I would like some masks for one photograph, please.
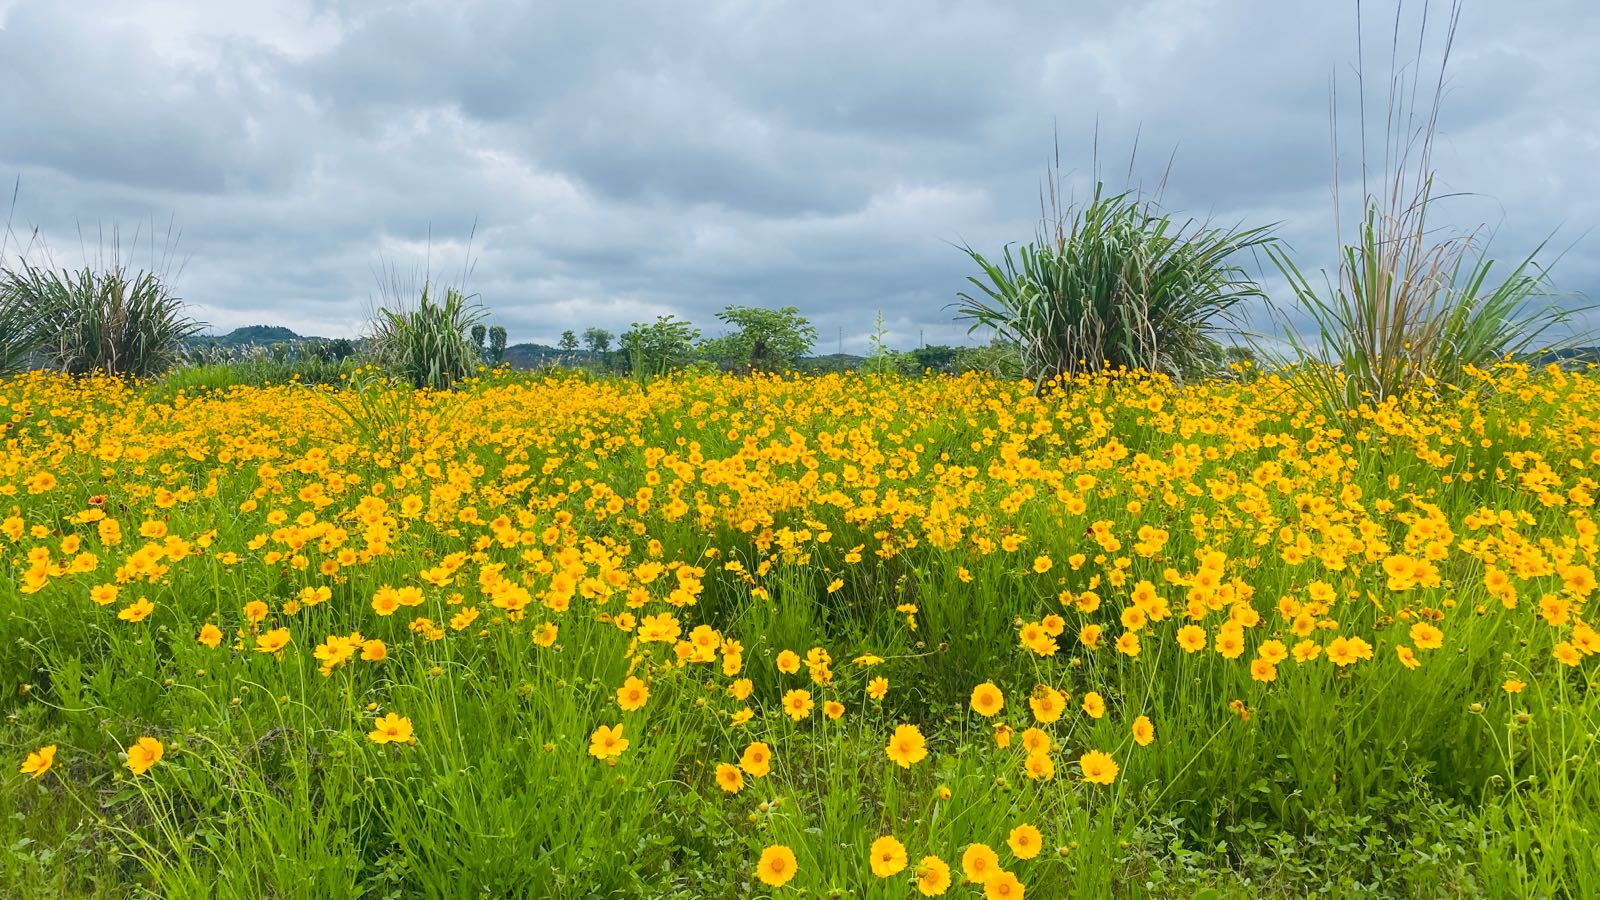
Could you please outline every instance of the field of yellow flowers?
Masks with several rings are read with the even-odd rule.
[[[0,747],[0,895],[230,897],[1049,897],[1157,894],[1593,896],[1600,887],[1600,634],[1593,628],[1600,482],[1600,380],[1506,365],[1471,390],[1329,418],[1277,375],[1189,386],[1139,375],[1086,378],[1049,392],[979,376],[677,376],[650,382],[491,373],[455,392],[417,392],[364,376],[344,388],[236,388],[193,396],[115,380],[31,374],[0,382]]]

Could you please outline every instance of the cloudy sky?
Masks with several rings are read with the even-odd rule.
[[[1329,87],[1338,83],[1345,196],[1358,189],[1355,3],[1330,0],[1127,0],[1115,3],[786,2],[590,3],[129,0],[0,0],[0,176],[21,181],[6,255],[13,259],[37,226],[57,264],[97,257],[113,228],[148,261],[153,224],[161,251],[169,222],[181,230],[179,292],[217,332],[248,324],[284,324],[302,333],[356,336],[379,297],[376,271],[387,266],[457,277],[470,253],[470,285],[516,341],[554,342],[563,329],[611,328],[673,312],[717,334],[714,312],[728,304],[797,305],[820,327],[822,350],[862,350],[879,311],[899,347],[964,339],[948,308],[972,268],[956,245],[988,251],[1031,235],[1054,134],[1071,187],[1081,195],[1093,178],[1096,125],[1103,176],[1121,187],[1137,136],[1132,181],[1151,188],[1171,160],[1165,206],[1215,223],[1277,223],[1305,267],[1334,259]],[[1443,185],[1471,195],[1449,203],[1440,220],[1491,226],[1497,255],[1515,257],[1555,231],[1557,285],[1600,301],[1600,4],[1588,0],[1469,0],[1456,41],[1435,160]],[[1369,132],[1379,131],[1394,1],[1367,0]]]

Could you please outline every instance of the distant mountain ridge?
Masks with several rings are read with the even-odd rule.
[[[216,348],[234,352],[269,348],[276,344],[325,344],[337,340],[318,336],[301,335],[286,326],[250,325],[237,328],[225,334],[199,334],[187,339],[187,345],[196,348]],[[514,369],[525,370],[558,363],[589,363],[593,355],[587,350],[564,351],[556,347],[530,342],[507,345],[505,360]],[[804,358],[799,362],[802,369],[821,369],[850,368],[860,364],[864,357],[836,353]],[[350,342],[360,347],[365,339],[355,339]]]

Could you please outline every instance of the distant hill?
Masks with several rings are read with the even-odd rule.
[[[1579,366],[1590,363],[1600,363],[1600,347],[1577,347],[1543,352],[1539,354],[1535,361],[1538,365],[1543,366],[1552,363],[1559,363],[1565,366]]]
[[[225,334],[201,334],[190,337],[187,342],[192,346],[213,346],[231,349],[237,349],[255,346],[268,346],[274,343],[291,343],[307,341],[323,342],[328,339],[312,336],[303,336],[286,327],[265,325],[252,325],[239,328]]]
[[[334,339],[302,335],[287,327],[266,325],[251,325],[238,328],[225,334],[203,334],[193,336],[186,341],[188,347],[198,349],[212,348],[234,353],[271,347],[276,344],[304,347],[332,343]],[[529,370],[551,365],[588,366],[592,361],[592,354],[584,348],[568,352],[552,346],[536,343],[527,342],[508,345],[504,359],[513,369]],[[800,358],[796,368],[802,371],[823,372],[857,369],[865,361],[865,357],[849,354],[834,353]],[[358,347],[365,341],[355,340],[350,343]]]

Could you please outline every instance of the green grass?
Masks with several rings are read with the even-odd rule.
[[[1563,591],[1555,574],[1522,578],[1523,604],[1509,610],[1486,594],[1483,563],[1462,542],[1515,532],[1543,553],[1580,548],[1600,389],[1590,376],[1504,372],[1490,390],[1413,410],[1371,409],[1344,435],[1270,375],[1246,384],[1176,386],[1162,378],[1083,379],[1049,397],[983,377],[669,378],[648,383],[554,375],[469,379],[450,392],[416,391],[362,376],[348,388],[295,384],[211,390],[28,376],[0,384],[11,413],[17,538],[0,537],[0,679],[13,686],[0,701],[0,883],[17,896],[397,897],[520,896],[743,897],[767,892],[753,876],[763,846],[794,848],[802,876],[778,895],[916,897],[905,876],[872,878],[865,849],[884,833],[955,866],[971,841],[993,845],[1035,896],[1585,896],[1600,877],[1592,847],[1600,828],[1595,661],[1571,669],[1550,658],[1559,631],[1538,618],[1538,594]],[[1271,684],[1252,680],[1247,664],[1176,647],[1184,593],[1164,572],[1195,573],[1199,550],[1226,552],[1228,576],[1250,584],[1263,624],[1248,641],[1288,636],[1275,604],[1317,578],[1358,593],[1334,607],[1338,633],[1366,636],[1376,656],[1351,668],[1283,662]],[[640,644],[597,613],[623,613],[624,594],[548,609],[537,559],[571,546],[596,578],[604,555],[698,565],[704,587],[691,607],[665,603],[674,575],[651,581],[645,614],[666,610],[742,644],[756,718],[737,726],[721,663],[677,665],[671,643]],[[1392,554],[1441,521],[1452,528],[1437,587],[1386,588],[1380,559],[1351,554],[1344,569],[1284,557],[1283,529],[1335,546],[1320,528],[1368,523]],[[1139,579],[1156,584],[1178,612],[1145,630],[1139,658],[1079,644],[1080,625],[1113,625]],[[1033,783],[1022,773],[1028,690],[1049,683],[1074,698],[1051,732],[1056,779]],[[145,545],[171,546],[139,529],[151,519],[194,548],[154,578],[130,577],[112,606],[87,598]],[[1439,608],[1446,641],[1411,672],[1395,656],[1409,639],[1397,613]],[[322,676],[312,647],[353,630],[388,645],[384,662],[352,661]],[[753,739],[772,745],[773,771],[730,796],[712,778]],[[985,679],[1002,686],[1016,739],[1003,750],[966,698]],[[99,557],[94,571],[56,574],[25,594],[38,547],[64,562],[69,534]],[[481,572],[497,562],[531,585],[531,602],[519,620],[494,603]],[[777,671],[777,653],[822,646],[833,656],[827,684]],[[1066,619],[1059,652],[1045,657],[1019,647],[1019,625],[1055,613]],[[931,755],[907,770],[888,762],[883,746],[900,723],[921,727]],[[843,702],[844,716],[792,722],[777,709],[787,689]],[[117,753],[142,734],[162,739],[168,755],[145,776],[131,776]],[[1122,771],[1111,786],[1080,784],[1075,760],[1089,748],[1111,752]],[[595,727],[623,722],[630,747],[612,766],[585,753]],[[416,745],[375,745],[366,736],[377,713],[409,717]],[[423,586],[422,604],[380,617],[370,604],[381,586]],[[1022,821],[1045,833],[1040,857],[1011,861],[1005,836]],[[97,495],[122,526],[118,545],[75,516]],[[50,742],[61,747],[55,768],[39,781],[16,773],[23,755]],[[630,671],[651,685],[643,710],[621,712],[614,693]],[[293,636],[281,654],[256,653],[253,634],[282,624]],[[1133,549],[1141,525],[1168,529],[1167,545],[1147,555]],[[1142,713],[1157,724],[1154,744],[1135,746],[1128,723]],[[462,553],[452,584],[432,587],[422,574]],[[1076,706],[1090,689],[1106,696],[1108,715],[1093,720]],[[115,616],[140,594],[156,606],[136,624]],[[1484,507],[1507,513],[1516,527],[1469,525]],[[289,613],[282,605],[318,585],[332,596]],[[1091,613],[1058,597],[1092,589],[1103,605]],[[1108,551],[1087,533],[1106,521],[1123,546]],[[1553,466],[1554,484],[1529,479],[1534,451]],[[383,546],[329,576],[322,561]],[[194,641],[207,621],[225,631],[216,651]],[[268,618],[253,630],[241,608],[267,600]],[[549,648],[529,639],[547,619],[561,628]],[[1015,553],[976,544],[1026,533]],[[364,519],[362,499],[380,496],[391,512]],[[882,701],[865,694],[878,675],[891,685]],[[1518,696],[1499,687],[1513,673],[1528,683]],[[59,484],[30,494],[41,468]],[[1106,583],[1126,557],[1127,586]]]

